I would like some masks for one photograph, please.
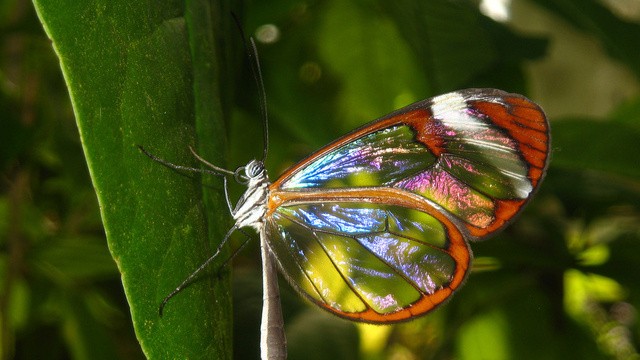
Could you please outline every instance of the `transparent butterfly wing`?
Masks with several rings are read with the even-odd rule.
[[[319,203],[291,205],[278,207],[266,224],[268,242],[289,281],[303,294],[314,303],[340,316],[368,322],[386,322],[403,320],[430,310],[446,299],[462,283],[468,268],[470,255],[466,241],[453,224],[444,217],[432,215],[434,208],[418,210],[401,206],[364,202],[326,202]]]
[[[270,195],[265,223],[268,242],[284,274],[299,291],[316,304],[340,316],[367,322],[397,321],[428,312],[447,298],[460,286],[468,270],[471,257],[467,239],[480,239],[504,227],[523,206],[539,185],[547,166],[549,143],[548,125],[542,109],[524,97],[490,89],[471,89],[440,96],[413,104],[365,126],[323,148],[289,170],[270,186]]]
[[[491,89],[470,89],[439,96],[410,105],[349,134],[317,152],[288,171],[272,185],[272,189],[283,191],[304,191],[312,189],[353,188],[377,186],[398,188],[415,193],[440,205],[464,222],[474,238],[481,238],[503,227],[522,207],[537,187],[546,170],[549,146],[549,129],[544,113],[537,105],[522,96]]]

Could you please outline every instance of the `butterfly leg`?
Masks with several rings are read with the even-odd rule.
[[[230,214],[234,214],[233,206],[230,199],[228,188],[228,181],[226,177],[223,177],[224,193],[226,201]]]
[[[168,295],[164,298],[159,307],[159,315],[162,316],[164,307],[170,299],[190,285],[197,276],[211,264],[218,256],[222,249],[225,245],[233,232],[238,228],[234,225],[227,233],[220,244],[217,248],[213,255],[211,256],[201,265],[193,272],[176,288]],[[233,254],[237,253],[237,251]]]

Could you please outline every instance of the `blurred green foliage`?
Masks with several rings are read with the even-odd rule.
[[[121,0],[56,1],[5,0],[0,6],[0,351],[3,359],[110,359],[218,357],[257,359],[261,300],[259,257],[255,240],[234,260],[232,293],[227,270],[205,277],[170,302],[162,319],[156,314],[159,301],[209,255],[230,224],[218,179],[188,178],[170,171],[139,154],[136,144],[176,163],[196,166],[187,146],[192,145],[215,163],[234,168],[261,154],[262,138],[258,94],[229,12],[238,14],[245,29],[257,38],[269,104],[271,138],[268,165],[272,178],[312,151],[352,129],[403,105],[451,90],[469,87],[493,87],[526,94],[549,110],[552,127],[552,159],[548,174],[537,197],[511,226],[491,240],[472,244],[476,260],[468,282],[447,304],[428,316],[391,327],[362,326],[336,319],[304,303],[285,283],[281,285],[291,359],[638,359],[640,288],[640,98],[638,50],[640,26],[629,9],[609,8],[595,0],[514,0],[512,22],[504,24],[481,14],[475,1],[298,1],[294,0],[231,2],[186,1],[133,2]],[[574,45],[570,58],[556,55]],[[233,351],[231,345],[231,298],[233,302]],[[595,63],[589,72],[581,71],[590,60]],[[233,186],[235,197],[243,189]]]

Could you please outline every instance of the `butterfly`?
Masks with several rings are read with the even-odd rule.
[[[473,256],[468,243],[483,239],[505,227],[530,199],[539,187],[548,166],[550,138],[548,121],[541,108],[523,96],[494,89],[465,89],[420,101],[386,115],[330,143],[286,171],[271,184],[262,160],[253,160],[232,174],[246,182],[247,188],[235,206],[229,205],[235,224],[229,233],[244,227],[254,228],[260,236],[263,261],[264,300],[262,331],[262,359],[285,358],[286,354],[281,312],[278,300],[276,266],[299,294],[326,311],[352,321],[381,324],[405,321],[428,313],[447,300],[463,283],[469,272]]]
[[[523,206],[538,187],[547,167],[549,143],[549,128],[544,114],[538,106],[521,96],[490,89],[469,89],[442,95],[407,106],[348,134],[316,152],[287,171],[270,185],[262,164],[250,163],[247,168],[250,179],[247,195],[234,215],[239,226],[249,225],[258,229],[285,277],[299,293],[320,307],[336,315],[351,320],[374,323],[386,323],[404,320],[427,313],[452,295],[466,277],[472,256],[468,244],[470,240],[479,240],[503,228]]]

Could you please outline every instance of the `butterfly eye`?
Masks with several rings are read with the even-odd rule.
[[[245,168],[245,172],[246,176],[250,179],[255,178],[261,176],[264,172],[265,171],[264,164],[260,161],[256,160],[252,160],[249,164],[247,164]]]
[[[263,176],[265,169],[264,164],[260,161],[256,160],[252,160],[245,166],[240,167],[235,170],[234,175],[234,179],[239,183],[243,184],[247,184],[251,180]]]

